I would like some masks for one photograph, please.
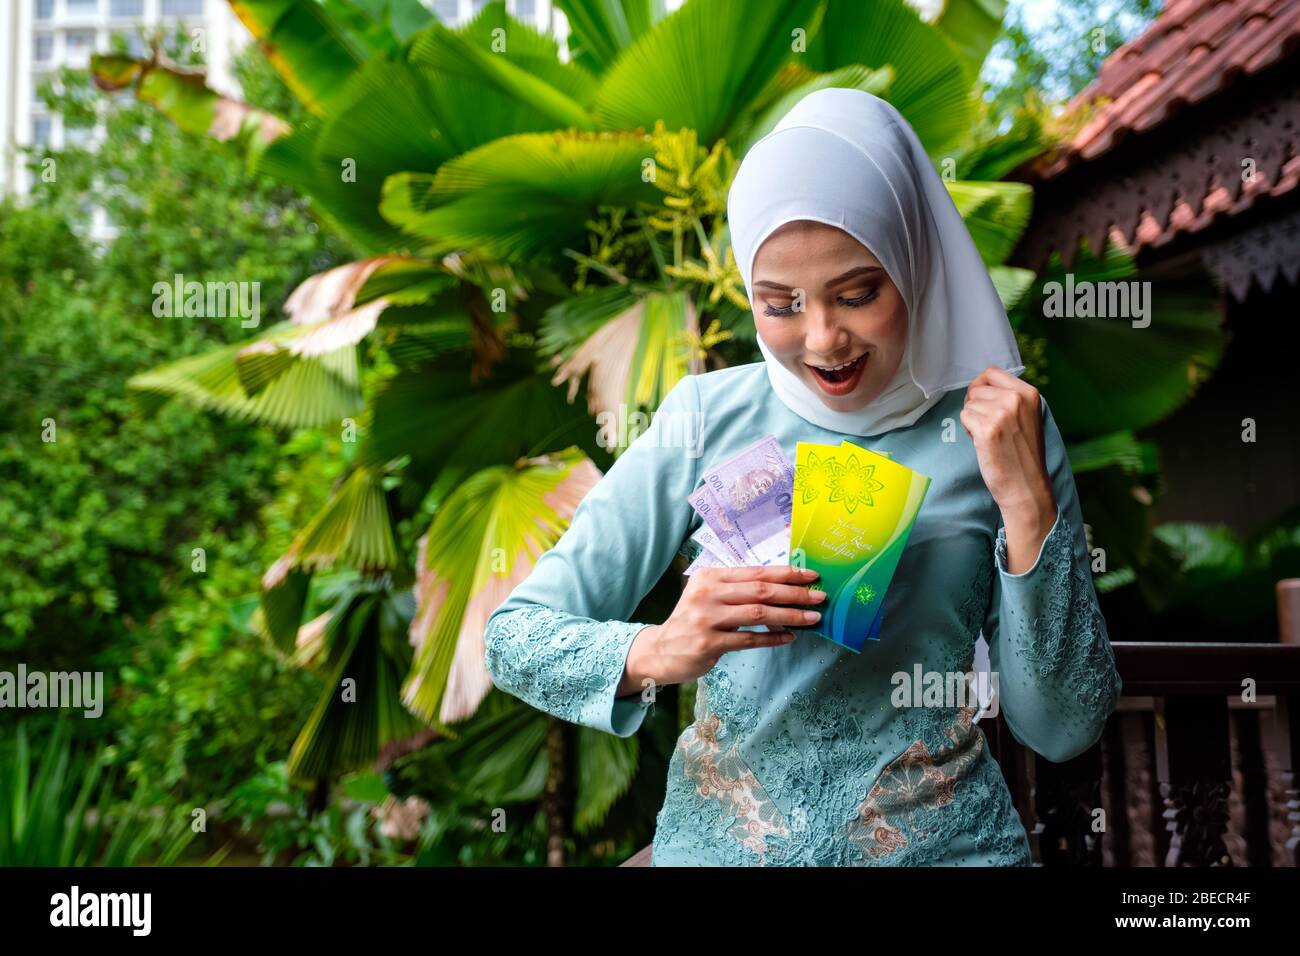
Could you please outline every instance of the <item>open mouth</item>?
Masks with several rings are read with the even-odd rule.
[[[823,390],[832,395],[844,395],[852,391],[859,382],[866,364],[868,355],[864,354],[851,361],[834,367],[821,367],[808,364],[807,366]]]

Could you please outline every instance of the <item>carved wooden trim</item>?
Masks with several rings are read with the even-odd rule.
[[[1231,204],[1224,212],[1234,216],[1259,199],[1296,186],[1294,168],[1284,169],[1300,152],[1300,65],[1293,63],[1235,85],[1230,91],[1185,112],[1153,131],[1132,137],[1092,162],[1070,168],[1060,175],[1036,184],[1035,213],[1019,247],[1016,262],[1040,270],[1055,249],[1068,268],[1073,264],[1080,241],[1087,241],[1091,250],[1102,249],[1113,233],[1131,248],[1138,246],[1138,228],[1148,214],[1164,235],[1170,231],[1174,208],[1184,207],[1195,217],[1204,217],[1207,196],[1213,194]],[[1249,190],[1245,189],[1242,163],[1253,159],[1253,180]],[[1210,223],[1197,218],[1187,231],[1199,231]]]
[[[1228,828],[1231,773],[1228,706],[1225,696],[1193,694],[1155,698],[1155,734],[1157,775],[1169,840],[1165,861],[1165,866],[1230,866],[1233,862],[1223,838]]]
[[[1279,218],[1262,222],[1228,238],[1206,245],[1201,254],[1204,266],[1222,288],[1226,288],[1238,302],[1244,301],[1253,281],[1265,292],[1269,292],[1279,277],[1294,285],[1300,277],[1300,207]]]

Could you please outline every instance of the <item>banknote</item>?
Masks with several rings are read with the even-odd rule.
[[[728,562],[721,559],[706,549],[701,549],[695,558],[685,570],[683,574],[689,576],[701,568],[722,567],[730,566]]]
[[[728,512],[717,499],[709,485],[703,485],[693,492],[688,499],[728,555],[735,566],[743,566],[751,563],[751,552],[747,544],[745,534],[736,524]]]
[[[744,566],[784,565],[789,563],[788,528],[757,545],[755,553],[747,556]],[[729,554],[721,554],[702,544],[702,540],[715,537],[707,526],[702,526],[703,535],[698,532],[691,538],[700,546],[689,566],[683,573],[688,576],[701,567],[728,567],[741,566]]]
[[[777,440],[767,435],[704,473],[702,485],[690,495],[689,501],[705,522],[692,537],[693,542],[733,567],[789,563],[789,528],[792,505],[793,468]]]
[[[711,490],[718,505],[724,510],[730,525],[736,528],[750,553],[757,556],[758,544],[778,534],[790,524],[794,470],[775,437],[768,436],[754,443],[723,463],[705,472],[704,485]]]
[[[691,540],[710,553],[721,562],[726,565],[733,557],[726,546],[708,524],[703,524],[691,535]]]

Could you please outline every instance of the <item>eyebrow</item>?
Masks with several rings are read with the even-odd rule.
[[[884,271],[878,266],[861,266],[850,269],[829,281],[827,285],[832,287],[843,283],[851,279],[864,275]],[[792,291],[792,288],[769,280],[763,280],[755,283],[755,288],[765,287],[781,291]]]

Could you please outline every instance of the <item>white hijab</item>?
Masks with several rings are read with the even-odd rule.
[[[858,240],[877,257],[902,294],[909,315],[906,350],[896,376],[872,402],[857,412],[832,411],[800,378],[779,362],[758,336],[772,388],[792,411],[815,425],[848,435],[871,436],[912,424],[951,389],[965,386],[991,364],[1018,375],[1024,368],[1006,313],[967,228],[913,129],[893,106],[867,92],[832,87],[808,94],[743,158],[728,195],[728,213],[732,246],[752,304],[752,266],[759,247],[779,226],[800,219],[835,225]]]

